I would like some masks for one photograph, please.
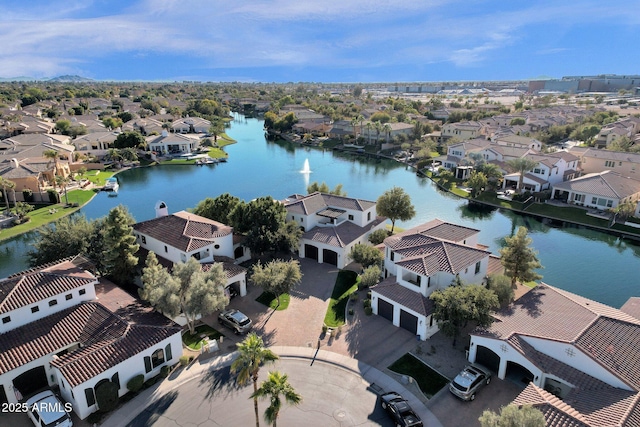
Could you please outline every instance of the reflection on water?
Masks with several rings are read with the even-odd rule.
[[[295,193],[305,193],[308,182],[299,171],[307,158],[313,172],[311,181],[326,182],[331,189],[340,183],[349,196],[375,201],[382,192],[394,186],[402,187],[411,197],[417,212],[415,219],[395,225],[406,228],[437,218],[480,229],[479,242],[488,245],[493,253],[497,254],[506,236],[513,234],[519,226],[527,226],[544,269],[540,271],[547,283],[617,307],[621,306],[630,296],[639,294],[637,283],[639,246],[606,234],[578,227],[551,227],[532,217],[527,217],[507,211],[468,206],[466,202],[447,192],[440,190],[430,179],[418,177],[410,168],[386,159],[380,161],[352,154],[299,146],[284,140],[266,141],[262,121],[237,115],[226,133],[239,142],[224,148],[230,154],[228,163],[200,166],[164,166],[135,169],[119,173],[120,190],[117,198],[101,194],[80,211],[89,219],[101,217],[118,204],[124,204],[138,221],[153,218],[155,202],[165,200],[171,212],[194,207],[200,200],[228,192],[246,201],[266,195],[281,199]],[[25,253],[33,236],[25,236],[0,244],[0,278],[26,268]]]

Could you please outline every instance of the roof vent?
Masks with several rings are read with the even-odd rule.
[[[11,160],[11,164],[13,168],[18,168],[19,166],[19,162],[16,158],[12,158]]]

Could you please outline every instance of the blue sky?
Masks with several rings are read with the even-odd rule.
[[[530,79],[544,76],[557,78],[568,75],[617,74],[640,74],[640,56],[637,51],[640,34],[640,8],[637,0],[606,2],[600,0],[542,1],[370,0],[253,0],[237,1],[199,0],[1,0],[0,9],[0,78],[24,76],[42,78],[73,74],[98,80],[160,81],[363,82],[494,80]]]

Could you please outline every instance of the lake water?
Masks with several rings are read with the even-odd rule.
[[[229,155],[228,163],[200,166],[167,166],[133,169],[118,174],[120,189],[117,197],[109,197],[104,193],[98,194],[81,212],[89,219],[105,216],[111,208],[121,204],[126,205],[137,221],[153,218],[157,200],[165,200],[171,213],[193,207],[201,200],[227,192],[248,201],[267,194],[279,200],[295,193],[305,193],[308,182],[325,181],[331,188],[340,183],[349,196],[375,201],[386,189],[400,185],[410,196],[418,214],[409,222],[395,224],[400,227],[409,227],[437,218],[472,227],[481,230],[479,240],[497,254],[504,238],[512,233],[521,225],[527,226],[544,269],[540,271],[547,283],[618,308],[631,296],[640,296],[640,246],[604,233],[576,227],[551,228],[531,218],[500,210],[486,211],[471,211],[464,200],[439,190],[429,179],[420,177],[396,162],[369,160],[328,150],[303,148],[285,141],[266,141],[261,121],[237,115],[226,133],[239,142],[225,148]],[[27,268],[24,254],[34,236],[28,234],[0,244],[0,278]],[[305,160],[309,161],[311,174],[301,173]]]

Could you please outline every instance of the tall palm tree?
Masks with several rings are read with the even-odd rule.
[[[9,203],[8,195],[8,191],[6,190],[11,190],[15,189],[16,185],[15,182],[12,181],[8,179],[1,177],[0,178],[0,187],[2,187],[3,192],[3,196],[5,200],[6,204],[6,212],[8,213],[10,208]],[[14,202],[15,204],[15,199]]]
[[[385,132],[386,136],[386,143],[388,144],[389,142],[390,134],[392,130],[392,128],[390,124],[389,123],[385,123],[382,128],[382,131]]]
[[[58,186],[64,190],[65,200],[66,205],[69,205],[67,194],[67,186],[71,180],[67,177],[61,176],[56,176],[55,178],[55,182]]]
[[[44,151],[43,154],[44,157],[50,159],[54,164],[54,187],[56,186],[55,179],[56,176],[58,176],[59,166],[59,160],[60,156],[58,151],[53,149],[49,149]]]
[[[374,126],[372,123],[373,122],[366,122],[368,123],[364,126],[367,128],[368,132],[368,143],[370,146],[371,142],[371,131]]]
[[[381,122],[377,121],[375,122],[374,123],[374,128],[376,131],[376,143],[379,144],[380,144],[380,140],[379,136],[383,129],[383,126]]]
[[[354,117],[350,122],[351,126],[352,126],[354,139],[354,144],[356,143],[357,139],[357,131],[358,117]]]
[[[231,365],[231,373],[238,373],[237,382],[241,385],[245,385],[251,378],[254,388],[254,394],[258,391],[258,376],[260,367],[265,363],[272,362],[278,359],[278,356],[270,350],[264,347],[263,339],[253,332],[252,332],[241,342],[237,344],[238,350],[238,356]],[[256,421],[256,427],[259,427],[259,421],[258,400],[257,396],[253,396]]]
[[[277,427],[277,419],[282,406],[282,401],[281,396],[284,397],[285,402],[292,405],[297,405],[302,401],[302,397],[298,394],[288,381],[288,376],[277,371],[271,371],[269,375],[268,379],[261,384],[262,385],[250,396],[255,399],[259,397],[267,397],[270,401],[269,407],[265,410],[264,417],[267,422],[273,425],[273,427]]]
[[[528,158],[522,157],[524,158],[518,158],[507,161],[507,164],[515,171],[519,173],[519,179],[517,187],[517,190],[520,191],[522,187],[524,174],[528,171],[532,170],[535,166],[539,165],[537,161]]]

